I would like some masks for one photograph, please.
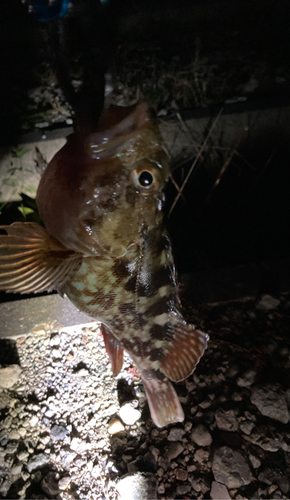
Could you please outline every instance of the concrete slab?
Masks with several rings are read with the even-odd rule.
[[[57,294],[19,300],[0,304],[0,338],[20,336],[32,333],[50,332],[65,327],[87,323],[96,321],[85,314],[80,312],[66,297],[62,298]]]

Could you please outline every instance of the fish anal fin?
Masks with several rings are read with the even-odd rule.
[[[192,374],[201,357],[206,349],[209,336],[200,330],[195,329],[193,325],[189,324],[181,320],[176,324],[172,324],[168,326],[172,331],[171,341],[172,345],[166,353],[164,358],[160,364],[160,371],[171,380],[177,382],[183,380]]]
[[[177,394],[171,382],[166,379],[162,381],[154,378],[150,379],[141,378],[145,389],[152,419],[156,426],[161,428],[170,424],[184,421],[184,414]]]
[[[37,223],[31,222],[16,222],[8,226],[0,226],[0,230],[5,230],[7,234],[0,234],[0,290],[4,290],[8,292],[15,292],[26,293],[48,291],[55,289],[60,290],[74,275],[81,265],[83,256],[79,253],[69,250]]]
[[[123,348],[118,340],[114,336],[112,332],[103,324],[101,324],[101,332],[103,336],[106,350],[111,362],[113,375],[115,376],[118,375],[122,368],[123,362]]]

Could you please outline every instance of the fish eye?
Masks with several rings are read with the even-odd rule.
[[[154,179],[151,173],[147,171],[140,172],[138,180],[140,185],[144,187],[149,187],[153,183]]]
[[[134,171],[132,176],[134,184],[138,191],[146,195],[155,193],[159,189],[160,183],[158,179],[160,175],[156,166],[155,163],[149,160],[142,160]]]

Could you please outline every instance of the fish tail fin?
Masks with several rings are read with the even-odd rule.
[[[71,279],[82,263],[82,255],[68,249],[46,231],[43,227],[36,223],[30,222],[16,222],[8,226],[0,226],[0,230],[5,230],[7,234],[0,234],[0,290],[4,290],[8,292],[15,292],[25,293],[49,291],[56,289],[61,289],[64,284]]]
[[[123,348],[118,340],[114,336],[112,332],[103,324],[100,325],[101,332],[103,336],[106,350],[109,357],[111,361],[113,375],[115,376],[118,375],[122,368],[123,362]]]
[[[175,390],[170,381],[166,379],[162,381],[155,379],[146,379],[142,377],[142,381],[145,389],[152,419],[156,426],[160,428],[176,422],[182,422],[184,419],[184,414],[179,399]]]

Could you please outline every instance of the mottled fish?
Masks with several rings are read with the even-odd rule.
[[[59,293],[64,294],[82,311],[102,322],[102,332],[114,375],[118,374],[122,366],[124,348],[140,371],[147,396],[153,421],[158,427],[184,420],[184,415],[178,397],[170,381],[181,381],[192,373],[206,346],[209,336],[185,321],[180,311],[180,304],[170,241],[163,225],[162,213],[164,198],[163,190],[169,176],[168,158],[163,148],[160,134],[150,117],[146,103],[143,102],[134,108],[111,107],[101,116],[97,130],[86,138],[72,134],[62,149],[55,155],[42,176],[37,193],[37,204],[46,229],[34,223],[16,222],[9,226],[1,226],[8,233],[0,236],[0,290],[25,293],[56,289]]]

